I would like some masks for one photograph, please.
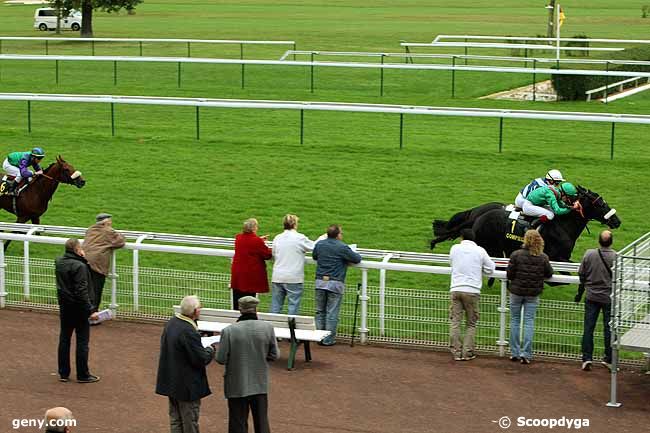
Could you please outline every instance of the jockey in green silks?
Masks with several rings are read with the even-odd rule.
[[[577,197],[578,192],[575,186],[568,182],[563,182],[558,187],[552,186],[541,187],[534,190],[529,193],[526,198],[533,205],[529,207],[527,214],[533,216],[540,217],[532,223],[530,227],[534,228],[553,219],[557,215],[564,215],[577,208],[577,203],[574,203]],[[567,206],[564,202],[570,202],[575,204],[571,207]]]

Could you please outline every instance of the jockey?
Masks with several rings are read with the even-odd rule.
[[[14,179],[7,179],[7,194],[14,195],[16,187],[24,177],[28,179],[36,175],[43,174],[43,171],[39,164],[45,155],[44,149],[35,146],[31,151],[23,152],[14,152],[9,154],[3,163],[3,168],[8,175],[14,177]],[[30,171],[27,167],[32,167],[34,172]]]
[[[555,169],[550,169],[547,173],[544,178],[538,178],[534,179],[519,192],[515,200],[515,205],[523,210],[524,214],[528,214],[526,211],[527,204],[530,205],[527,199],[529,193],[538,188],[548,186],[556,186],[565,181],[560,171]]]
[[[528,194],[526,202],[530,203],[524,210],[525,215],[540,217],[531,224],[531,228],[534,228],[553,219],[555,215],[564,215],[577,208],[578,204],[574,202],[577,197],[577,190],[574,185],[568,182],[564,182],[557,186],[548,186],[535,189]],[[574,203],[571,207],[567,206],[566,202]]]

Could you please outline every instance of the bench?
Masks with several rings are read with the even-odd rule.
[[[257,312],[258,319],[271,323],[273,325],[276,337],[290,340],[290,353],[288,359],[288,369],[293,371],[298,346],[302,344],[304,346],[306,362],[310,362],[311,358],[310,342],[320,342],[331,333],[330,331],[316,330],[314,317],[308,316],[298,316]],[[223,329],[237,321],[241,314],[238,310],[233,310],[206,308],[201,308],[200,320],[197,322],[199,331],[209,333],[220,333]],[[180,306],[173,306],[174,313],[180,313]]]

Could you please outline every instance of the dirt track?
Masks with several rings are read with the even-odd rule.
[[[469,432],[486,433],[504,431],[493,421],[508,415],[514,423],[508,431],[534,432],[575,430],[566,428],[516,427],[516,418],[587,418],[591,424],[580,431],[610,433],[647,431],[650,424],[650,377],[637,371],[624,371],[619,377],[621,409],[605,408],[609,390],[609,376],[606,369],[597,367],[590,373],[580,372],[578,365],[541,362],[523,366],[498,358],[482,357],[467,363],[454,363],[447,353],[340,345],[330,348],[314,347],[311,365],[299,360],[296,371],[286,371],[287,344],[282,344],[282,358],[274,364],[271,374],[270,409],[271,426],[274,433],[333,432],[378,433]],[[56,372],[56,349],[58,338],[58,316],[51,314],[0,310],[0,340],[3,346],[0,361],[0,432],[37,432],[34,428],[12,429],[12,419],[41,418],[46,408],[61,405],[70,408],[77,418],[76,432],[102,432],[140,433],[169,431],[166,399],[154,393],[161,325],[121,322],[108,323],[91,329],[90,371],[103,377],[97,384],[58,383]],[[202,401],[201,432],[227,432],[227,408],[222,392],[222,367],[213,362],[207,369],[213,394]]]

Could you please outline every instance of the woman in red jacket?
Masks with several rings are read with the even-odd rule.
[[[265,243],[267,236],[257,236],[258,224],[256,219],[251,218],[245,221],[243,225],[243,232],[237,235],[235,239],[235,252],[232,263],[231,270],[231,279],[230,286],[233,292],[233,309],[237,311],[239,298],[246,296],[255,296],[256,293],[265,293],[269,291],[268,281],[265,260],[272,259],[272,250],[267,247]]]

